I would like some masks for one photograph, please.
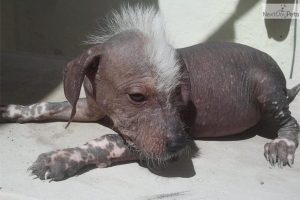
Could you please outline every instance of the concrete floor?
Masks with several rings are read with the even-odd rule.
[[[158,175],[136,163],[124,164],[106,168],[97,168],[85,171],[78,175],[59,182],[42,181],[31,176],[26,170],[36,159],[39,154],[48,151],[80,145],[90,140],[113,131],[94,123],[72,123],[68,129],[63,128],[67,123],[55,122],[56,123],[26,124],[0,124],[0,200],[11,200],[52,199],[58,200],[63,199],[90,199],[125,199],[152,200],[162,199],[166,200],[177,199],[213,200],[222,199],[246,199],[268,199],[277,200],[282,199],[295,200],[300,198],[300,150],[296,152],[295,164],[292,168],[286,167],[282,169],[275,167],[270,167],[263,155],[263,145],[270,140],[260,136],[256,136],[246,139],[234,139],[227,141],[200,141],[196,142],[201,151],[200,155],[192,160],[182,160],[173,164]],[[59,84],[47,92],[40,100],[63,100],[63,92]],[[292,113],[300,123],[300,94],[291,105]],[[288,81],[289,86],[295,85],[300,80]],[[51,79],[50,76],[43,79]],[[2,89],[6,87],[2,85]]]

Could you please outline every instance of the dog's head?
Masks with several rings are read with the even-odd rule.
[[[121,14],[115,14],[113,19],[114,23],[109,25],[110,30],[110,34],[102,37],[98,36],[93,36],[95,46],[84,52],[80,57],[69,63],[65,69],[64,80],[65,95],[74,108],[73,115],[75,114],[75,109],[84,77],[88,78],[93,88],[93,94],[98,105],[113,122],[115,126],[129,145],[134,147],[146,157],[154,159],[166,160],[179,152],[185,147],[187,140],[182,120],[181,120],[178,108],[182,102],[182,96],[180,80],[181,78],[180,68],[175,49],[168,44],[160,17],[158,12],[152,9],[130,8],[122,10]]]

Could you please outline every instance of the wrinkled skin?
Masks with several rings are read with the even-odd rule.
[[[149,159],[163,162],[175,157],[188,150],[192,144],[191,138],[216,137],[231,135],[239,133],[250,128],[259,122],[263,117],[267,116],[272,119],[272,125],[279,127],[278,138],[265,145],[265,157],[273,166],[276,162],[280,167],[286,165],[292,165],[294,161],[294,154],[298,144],[299,125],[291,115],[288,106],[300,89],[300,84],[291,90],[286,89],[284,76],[275,61],[266,54],[255,49],[243,45],[227,43],[205,43],[177,50],[178,58],[181,65],[181,77],[180,84],[171,94],[167,94],[157,89],[155,79],[150,68],[150,63],[144,50],[147,45],[147,39],[137,32],[131,31],[116,35],[105,43],[94,46],[72,61],[64,68],[64,87],[66,98],[71,102],[35,104],[31,106],[18,106],[12,105],[1,107],[1,120],[23,122],[47,120],[68,120],[70,115],[73,121],[95,121],[106,118],[113,123],[106,125],[116,131],[120,135],[109,138],[111,143],[119,143],[112,149],[105,138],[94,141],[94,148],[74,148],[42,154],[30,169],[41,179],[50,178],[54,180],[60,180],[65,177],[74,175],[79,169],[86,165],[91,164],[109,165],[114,162],[143,159]],[[83,83],[86,94],[86,99],[79,99],[80,88]],[[99,158],[92,157],[90,162],[87,156],[88,152],[98,152]],[[69,159],[74,153],[78,156],[82,159]],[[34,115],[30,114],[34,109]]]
[[[92,88],[86,88],[91,94],[93,88],[96,88],[94,94],[97,104],[101,109],[113,122],[119,133],[125,138],[127,143],[140,151],[146,157],[162,159],[172,156],[172,152],[167,149],[167,141],[185,140],[187,136],[184,132],[184,128],[176,106],[171,104],[166,94],[157,91],[152,73],[149,68],[150,63],[145,60],[144,50],[147,40],[141,34],[129,32],[127,34],[117,35],[101,47],[102,52],[98,70],[96,74],[92,74],[86,81],[91,81]],[[134,101],[130,98],[129,94],[142,94],[147,100],[140,102]],[[122,48],[118,47],[121,43]],[[181,101],[177,100],[177,104]]]

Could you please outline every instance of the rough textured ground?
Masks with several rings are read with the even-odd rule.
[[[295,200],[300,198],[300,150],[296,152],[295,164],[292,168],[286,167],[282,169],[270,167],[263,155],[263,145],[270,140],[259,136],[246,139],[223,141],[200,141],[196,142],[201,151],[200,155],[192,160],[184,160],[176,163],[159,175],[152,172],[136,163],[127,164],[106,168],[87,169],[77,176],[58,182],[42,181],[31,176],[26,170],[37,157],[41,153],[61,148],[71,147],[82,144],[103,134],[111,133],[110,130],[94,123],[72,123],[68,129],[63,128],[67,123],[57,123],[34,124],[0,124],[0,199],[16,200],[39,199],[51,199],[55,200],[66,199],[80,200],[85,199],[134,199],[143,200],[198,199],[223,199],[252,199],[270,199],[275,200],[284,199]],[[291,105],[292,113],[300,123],[300,94]],[[63,95],[60,85],[45,99],[60,100]],[[289,85],[295,85],[299,81],[289,81]]]

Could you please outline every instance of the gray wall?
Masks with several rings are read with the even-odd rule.
[[[80,52],[86,47],[83,42],[88,34],[95,32],[97,25],[102,23],[104,17],[113,9],[118,9],[125,1],[115,0],[31,0],[1,0],[1,51],[15,51],[30,52],[35,54],[50,55],[74,56]],[[157,7],[157,0],[144,2],[153,5]],[[130,0],[130,4],[136,4],[137,1]]]

